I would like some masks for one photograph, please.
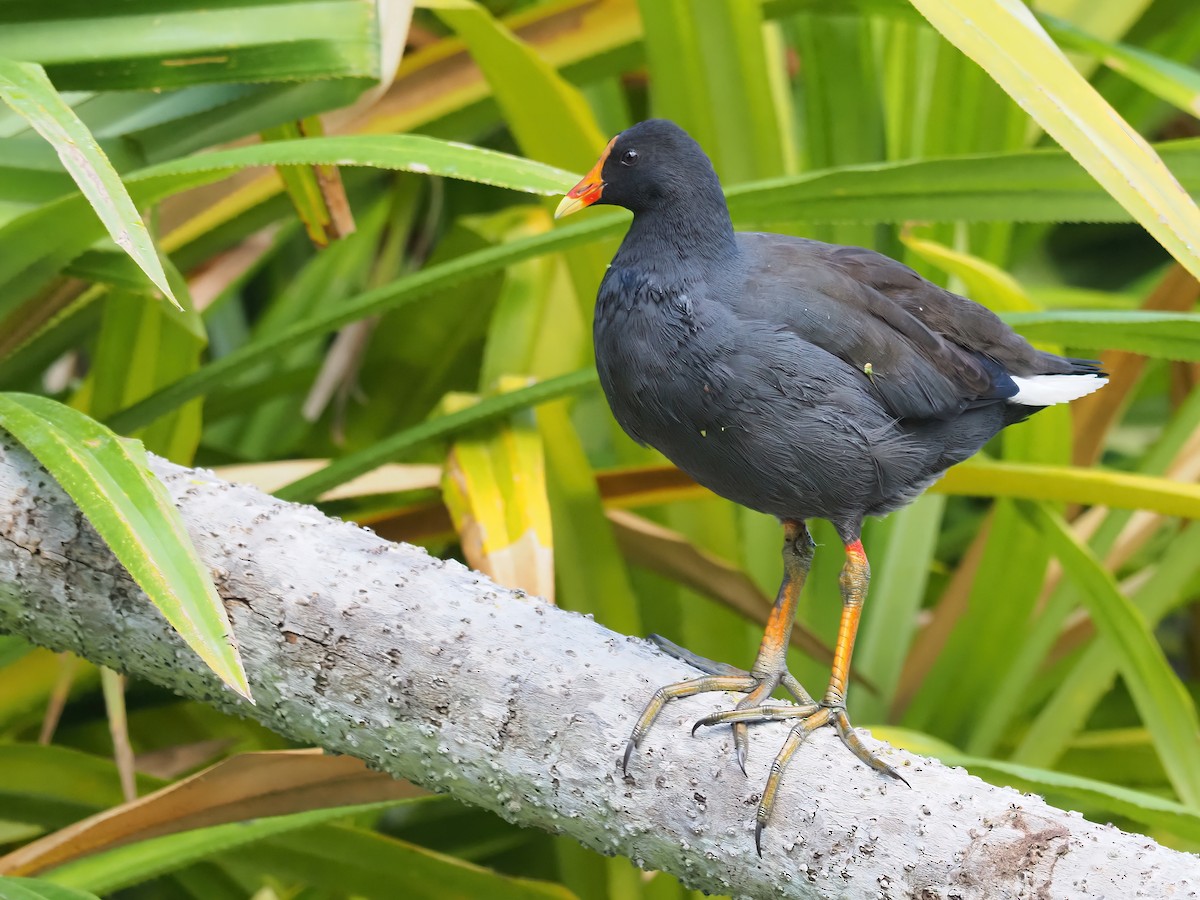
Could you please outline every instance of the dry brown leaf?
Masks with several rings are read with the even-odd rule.
[[[249,753],[236,756],[152,794],[95,815],[32,842],[0,858],[0,875],[29,876],[95,853],[142,840],[215,825],[331,807],[419,797],[427,793],[419,787],[368,769],[362,761],[347,756],[329,756],[318,750]]]

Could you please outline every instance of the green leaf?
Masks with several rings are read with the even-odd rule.
[[[1066,750],[1071,739],[1084,729],[1091,714],[1112,687],[1118,672],[1119,660],[1106,643],[1093,641],[1076,661],[1051,698],[1028,724],[1010,759],[1015,762],[1039,766],[1053,765]],[[1193,523],[1174,539],[1157,559],[1150,577],[1142,582],[1131,597],[1152,628],[1167,614],[1190,599],[1189,587],[1200,567],[1200,529]],[[1068,609],[1057,616],[1049,605],[1045,614],[1051,620],[1031,635],[1033,648],[1039,662],[1048,653],[1053,638],[1059,635]],[[1076,608],[1072,594],[1066,598],[1072,609]],[[1027,684],[1033,676],[1026,676],[1017,684]],[[1056,598],[1051,602],[1056,606],[1067,606]],[[1041,635],[1044,627],[1050,633]]]
[[[1008,313],[1003,315],[1004,320],[1025,337],[1034,340],[1050,340],[1069,346],[1095,350],[1124,350],[1157,358],[1192,361],[1200,361],[1200,314],[1161,312],[1145,310],[1104,311],[1055,310],[1043,312]]]
[[[385,900],[396,898],[398,879],[403,878],[403,896],[415,900],[441,900],[445,898],[487,898],[491,900],[571,900],[576,896],[560,884],[504,874],[394,838],[348,826],[331,825],[286,833],[247,849],[244,866],[237,860],[221,859],[236,869],[265,869],[287,879],[302,878],[306,883],[321,887],[338,896],[350,895]]]
[[[492,396],[460,411],[437,417],[383,439],[363,449],[340,458],[327,466],[276,491],[276,497],[294,502],[310,502],[329,489],[397,458],[402,453],[430,441],[444,438],[464,429],[510,415],[519,410],[578,392],[593,386],[597,378],[594,368],[588,368],[532,384],[528,387]]]
[[[203,322],[195,310],[187,283],[168,262],[169,275],[184,309],[179,310],[154,302],[144,293],[114,289],[103,298],[104,311],[91,353],[88,375],[71,404],[99,421],[117,410],[198,369],[203,348],[207,342]],[[195,400],[136,435],[150,451],[184,465],[191,464],[201,431],[201,403]]]
[[[558,166],[586,166],[598,154],[606,139],[597,126],[591,111],[579,90],[567,82],[549,65],[478,3],[464,1],[435,8],[435,14],[462,38],[487,77],[496,99],[505,112],[506,124],[518,139],[524,152]]]
[[[1185,804],[1200,810],[1200,721],[1193,701],[1174,672],[1142,615],[1121,592],[1112,576],[1060,518],[1044,504],[1017,500],[1017,508],[1040,532],[1065,569],[1082,586],[1084,603],[1099,634],[1118,655],[1120,672],[1134,699],[1139,714],[1152,735],[1160,757],[1174,787]]]
[[[961,495],[1039,499],[1092,505],[1151,510],[1167,515],[1200,518],[1200,485],[1140,474],[1097,468],[1000,461],[977,456],[952,468],[931,488],[940,493]]]
[[[783,135],[791,121],[781,122],[788,108],[776,91],[786,72],[781,58],[768,59],[762,11],[757,3],[722,2],[696,3],[685,0],[643,0],[639,3],[647,60],[655,75],[650,80],[651,107],[654,115],[674,119],[704,146],[721,177],[732,184],[789,170],[785,152]]]
[[[62,827],[108,807],[119,805],[123,800],[118,774],[112,760],[60,746],[25,743],[0,744],[0,806],[8,819],[42,826],[50,829]],[[139,775],[138,791],[151,791],[162,785],[158,780]]]
[[[151,204],[181,191],[218,181],[248,166],[319,165],[366,166],[460,179],[531,193],[550,195],[564,192],[578,179],[575,175],[544,164],[477,147],[416,135],[388,136],[360,135],[348,137],[324,137],[266,143],[211,152],[148,167],[126,176],[126,183],[140,204]],[[102,230],[80,219],[85,206],[82,197],[68,197],[39,208],[0,227],[0,244],[12,250],[0,256],[0,319],[99,237]]]
[[[1102,40],[1067,21],[1041,12],[1038,16],[1052,37],[1062,46],[1087,53],[1152,94],[1172,104],[1190,116],[1200,115],[1200,73],[1196,69],[1121,42]]]
[[[961,766],[978,776],[996,784],[1012,786],[1022,790],[1062,797],[1086,807],[1094,807],[1113,815],[1123,816],[1154,829],[1163,829],[1190,841],[1200,841],[1200,814],[1180,804],[1151,794],[1088,778],[996,760],[964,755],[956,752],[945,753],[934,750],[934,754],[948,765]]]
[[[41,879],[4,877],[0,875],[0,900],[100,900],[93,893],[61,886]]]
[[[635,634],[641,631],[640,619],[628,572],[603,509],[594,474],[576,430],[570,419],[568,404],[549,404],[537,412],[538,427],[545,445],[547,488],[552,515],[558,577],[564,604],[570,608],[592,611],[611,628],[621,632]]]
[[[1023,733],[1010,759],[1014,762],[1049,768],[1064,750],[1072,736],[1082,729],[1093,709],[1117,678],[1116,657],[1105,643],[1092,641],[1048,702],[1029,720],[1029,701],[1046,684],[1043,665],[1061,635],[1068,616],[1080,606],[1080,587],[1071,580],[1061,581],[1041,607],[1014,653],[1004,679],[987,703],[965,746],[974,755],[992,755],[1015,722],[1021,723]],[[1139,584],[1131,597],[1153,626],[1176,601],[1200,563],[1200,529],[1187,526],[1154,561],[1153,573]],[[1140,458],[1136,475],[1162,476],[1189,444],[1200,421],[1200,392],[1194,392],[1176,411],[1151,450]],[[1135,514],[1129,509],[1116,508],[1109,512],[1089,540],[1089,545],[1098,558],[1107,558]]]
[[[197,184],[190,176],[208,172],[208,181],[216,180],[241,169],[257,166],[314,165],[365,166],[461,179],[529,193],[548,195],[565,192],[579,179],[573,174],[546,164],[475,146],[418,135],[356,135],[313,137],[295,140],[282,140],[220,150],[174,160],[145,168],[127,176],[128,184],[143,186],[154,194],[170,189],[172,180],[186,178],[189,185]]]
[[[1130,221],[1130,214],[1069,156],[1056,148],[1027,151],[950,156],[854,165],[732,186],[726,192],[735,221],[751,223],[798,219],[813,222],[903,222],[909,220],[940,222],[1019,222]],[[1200,193],[1200,140],[1191,139],[1154,145],[1188,192]]]
[[[946,246],[940,243],[908,233],[900,236],[901,242],[920,257],[962,281],[965,295],[997,312],[1009,310],[1028,311],[1036,307],[1016,278],[998,266],[976,256]]]
[[[400,308],[429,294],[495,271],[522,260],[582,243],[613,231],[620,222],[609,216],[598,216],[543,234],[517,240],[459,257],[347,300],[336,309],[328,310],[240,348],[210,363],[198,372],[181,380],[115,415],[108,424],[116,430],[125,431],[140,427],[189,399],[204,393],[247,365],[281,349],[311,337],[327,333],[353,321]]]
[[[92,855],[51,870],[43,876],[56,884],[105,894],[178,869],[198,860],[285,832],[355,815],[380,811],[412,800],[390,800],[342,807],[333,807],[214,826],[153,838]]]
[[[151,281],[171,302],[178,306],[150,236],[119,176],[91,133],[59,95],[41,67],[35,64],[18,62],[0,57],[0,96],[53,146],[63,164],[104,224],[113,241],[133,258]]]
[[[916,217],[981,221],[1011,217],[1015,208],[1023,220],[1096,219],[1125,220],[1120,208],[1060,150],[1039,152],[863,166],[741,185],[727,192],[733,213],[757,219],[787,218],[798,209],[813,220],[850,221]],[[598,213],[576,223],[459,257],[348,300],[344,304],[235,350],[167,388],[115,415],[108,424],[122,433],[144,425],[183,402],[206,392],[251,362],[311,337],[327,333],[353,321],[402,307],[425,296],[533,257],[613,236],[627,228],[628,215]],[[1186,162],[1191,184],[1200,190],[1200,140],[1174,143],[1173,156]],[[327,139],[303,140],[285,162],[321,162],[303,149]],[[219,152],[255,151],[262,164],[276,164],[261,146]],[[396,148],[413,146],[408,140],[430,141],[408,136],[389,139]],[[9,239],[19,243],[23,236],[0,228],[0,244]],[[377,139],[352,139],[361,151]],[[563,174],[557,183],[569,187],[576,176]],[[158,197],[171,193],[169,184],[157,184]],[[0,284],[4,276],[5,259],[0,256]],[[266,146],[280,149],[282,142]]]
[[[1068,151],[1189,271],[1200,278],[1200,211],[1147,142],[1112,109],[1071,64],[1020,0],[912,0],[913,5],[952,43],[986,70],[1037,122]]]
[[[33,650],[33,646],[20,637],[0,635],[0,669],[19,660]]]
[[[150,468],[141,443],[121,438],[83,414],[43,397],[16,393],[0,394],[0,426],[11,433],[51,474],[73,500],[126,569],[182,637],[225,683],[247,699],[251,699],[240,657],[232,643],[228,618],[207,569],[197,556],[180,515]]]
[[[371,0],[223,0],[218,4],[183,4],[166,0],[141,0],[101,6],[87,0],[57,0],[53,16],[31,3],[0,4],[0,55],[40,62],[64,89],[90,90],[145,89],[225,81],[248,83],[358,77],[364,87],[381,76],[379,16]]]
[[[872,694],[851,680],[852,706],[861,722],[882,722],[886,719],[912,638],[917,630],[921,605],[931,570],[936,564],[935,549],[945,506],[944,498],[930,494],[873,525],[867,546],[871,547],[872,578],[871,615],[864,618],[855,648],[854,665],[879,689]],[[882,551],[874,549],[882,544]]]
[[[488,82],[507,124],[523,155],[568,168],[589,168],[607,141],[583,95],[533,49],[473,0],[462,0],[438,9],[437,15],[464,40]],[[583,319],[589,319],[599,279],[609,258],[600,247],[590,247],[571,251],[566,257],[575,289],[575,299]],[[581,340],[576,343],[570,369],[590,361],[590,348]]]

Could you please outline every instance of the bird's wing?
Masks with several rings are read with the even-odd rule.
[[[737,293],[738,314],[775,321],[859,371],[888,410],[899,419],[942,419],[954,417],[969,407],[1006,398],[1018,392],[1007,371],[1005,357],[1037,352],[985,308],[935,286],[904,265],[872,251],[774,235],[740,235],[744,255],[743,286]]]

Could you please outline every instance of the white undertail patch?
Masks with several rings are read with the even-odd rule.
[[[1095,374],[1046,374],[1026,377],[1012,376],[1012,381],[1018,386],[1018,394],[1008,398],[1008,402],[1031,406],[1048,406],[1071,401],[1089,394],[1104,386],[1109,381],[1106,376]]]

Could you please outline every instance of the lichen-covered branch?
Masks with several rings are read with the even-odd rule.
[[[383,770],[490,810],[513,822],[565,833],[591,848],[674,873],[686,883],[713,893],[796,898],[1176,898],[1200,896],[1200,859],[1051,807],[1037,798],[988,785],[962,771],[885,747],[886,756],[913,784],[910,790],[855,763],[831,734],[819,733],[799,751],[788,769],[760,860],[754,852],[753,828],[757,796],[787,726],[769,723],[753,727],[748,778],[737,767],[727,729],[707,729],[690,738],[690,724],[729,700],[706,694],[670,705],[623,776],[619,759],[633,719],[656,686],[694,674],[687,666],[589,619],[496,586],[479,574],[298,506],[161,461],[156,463],[225,599],[257,704],[252,707],[224,688],[172,632],[55,484],[24,451],[0,436],[0,629],[120,670],[252,718],[294,739],[363,758]]]

